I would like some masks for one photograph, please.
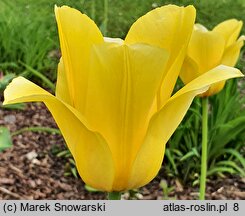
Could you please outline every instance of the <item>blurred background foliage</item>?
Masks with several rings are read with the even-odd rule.
[[[197,22],[203,24],[211,29],[219,23],[227,19],[234,18],[241,20],[245,23],[245,0],[239,0],[124,0],[22,0],[0,0],[0,76],[1,90],[6,85],[2,80],[6,82],[7,78],[17,75],[23,75],[53,92],[56,80],[56,68],[60,56],[58,34],[54,14],[54,5],[67,5],[78,9],[92,18],[106,36],[124,38],[129,28],[134,21],[142,15],[154,8],[167,4],[187,5],[192,4],[197,8]],[[244,81],[233,80],[228,82],[225,89],[219,94],[210,98],[211,104],[210,108],[209,125],[210,134],[208,163],[209,167],[208,177],[219,175],[222,176],[229,174],[236,174],[244,177],[245,164],[244,153],[245,132],[244,87]],[[200,101],[197,97],[193,103],[184,120],[170,140],[167,146],[163,169],[169,178],[177,178],[184,184],[198,184],[199,179],[201,144],[201,106]],[[237,67],[244,72],[245,70],[244,47]],[[243,25],[242,34],[245,34],[245,28]],[[179,81],[177,87],[183,85]],[[65,152],[68,157],[71,157],[69,153]],[[76,173],[73,169],[74,177]]]
[[[219,0],[215,1],[209,0],[144,0],[108,0],[108,15],[105,14],[104,5],[105,0],[13,0],[0,0],[0,70],[6,73],[12,72],[24,75],[29,78],[32,78],[44,86],[52,88],[41,76],[34,72],[39,72],[55,83],[56,77],[56,67],[58,60],[59,54],[58,50],[59,44],[57,33],[57,29],[54,16],[54,5],[68,5],[76,8],[85,13],[93,19],[99,27],[103,29],[106,16],[108,21],[106,32],[106,36],[124,38],[131,24],[139,17],[154,8],[162,5],[169,4],[185,5],[192,4],[197,8],[197,22],[201,23],[211,28],[225,19],[234,18],[240,19],[245,21],[245,15],[241,12],[245,10],[245,0]],[[242,32],[245,33],[244,26]],[[36,71],[30,70],[35,69]]]

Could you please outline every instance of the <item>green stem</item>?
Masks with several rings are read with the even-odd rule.
[[[26,127],[12,133],[11,135],[14,136],[22,133],[27,131],[36,132],[46,132],[56,134],[61,134],[60,130],[55,128],[43,127]]]
[[[120,200],[121,198],[121,193],[119,192],[109,192],[108,195],[108,200]]]
[[[201,168],[200,187],[200,194],[199,199],[201,200],[205,200],[206,181],[207,167],[207,154],[208,136],[208,97],[204,97],[202,100],[202,149],[201,164]]]

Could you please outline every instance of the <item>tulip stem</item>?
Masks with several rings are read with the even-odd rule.
[[[207,154],[208,136],[208,97],[204,97],[202,100],[202,143],[201,168],[200,187],[200,192],[199,199],[201,200],[205,200],[206,181],[207,165]]]
[[[121,198],[121,193],[119,192],[109,192],[108,195],[108,200],[120,200]]]

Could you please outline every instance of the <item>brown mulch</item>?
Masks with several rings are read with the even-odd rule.
[[[68,159],[63,157],[59,157],[54,153],[54,149],[65,149],[65,145],[62,136],[43,132],[24,132],[13,137],[13,147],[0,153],[0,199],[93,199],[106,199],[105,194],[100,192],[89,192],[84,188],[84,184],[81,179],[73,176],[65,176]],[[6,126],[13,132],[28,126],[57,127],[49,112],[42,103],[29,103],[24,111],[4,110],[0,108],[0,126]],[[168,197],[163,197],[163,192],[158,183],[164,178],[164,169],[160,173],[151,183],[135,192],[133,196],[136,199],[198,199],[198,188],[184,187],[176,180],[169,181],[167,185],[174,186],[174,190],[168,194]],[[227,178],[215,180],[208,182],[206,199],[245,199],[245,180],[235,176],[231,176]],[[123,194],[124,199],[132,198],[132,192],[130,196],[128,192]]]

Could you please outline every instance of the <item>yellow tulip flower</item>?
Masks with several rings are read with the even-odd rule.
[[[75,160],[79,174],[86,184],[95,188],[105,191],[121,191],[139,187],[145,185],[155,177],[161,166],[166,143],[182,119],[195,96],[205,91],[210,84],[234,77],[241,76],[239,70],[223,66],[217,68],[192,82],[170,97],[178,74],[178,70],[183,62],[187,46],[195,20],[195,10],[193,6],[181,7],[170,5],[153,10],[137,20],[130,29],[125,40],[104,38],[95,23],[85,15],[74,9],[64,6],[55,8],[55,12],[58,26],[62,55],[58,68],[58,77],[55,96],[22,77],[15,78],[4,92],[5,104],[34,101],[43,101],[53,115]]]
[[[194,27],[193,33],[189,44],[187,54],[180,72],[180,77],[185,84],[189,83],[192,80],[204,73],[210,70],[219,65],[224,65],[234,67],[239,57],[241,47],[243,46],[245,36],[238,37],[242,27],[242,22],[235,19],[231,19],[223,22],[217,25],[212,31],[208,31],[203,25],[197,24]],[[223,81],[210,86],[209,90],[203,94],[199,95],[202,97],[210,96],[215,94],[222,90],[225,84],[225,81]]]

